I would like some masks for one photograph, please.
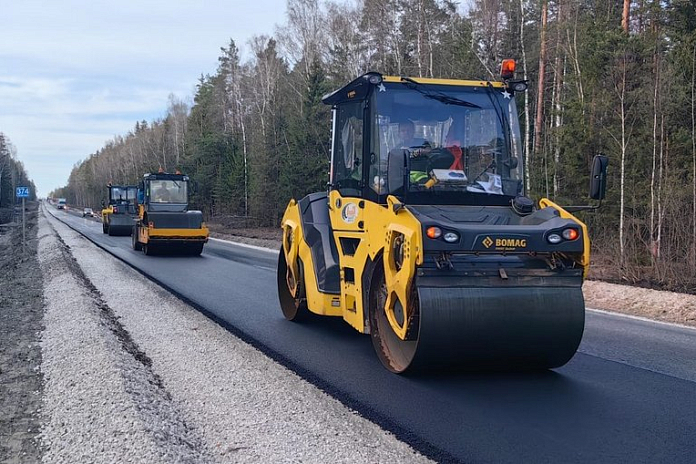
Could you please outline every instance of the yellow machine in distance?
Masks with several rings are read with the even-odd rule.
[[[181,254],[200,255],[209,236],[209,231],[204,222],[202,212],[198,211],[188,210],[188,191],[189,177],[178,173],[174,174],[159,172],[145,175],[139,189],[136,205],[138,216],[133,230],[132,241],[133,250],[141,250],[147,255],[156,254],[162,252],[169,252]]]
[[[583,335],[585,310],[581,287],[589,265],[589,239],[585,225],[566,210],[545,198],[536,205],[525,195],[522,146],[514,94],[526,90],[526,83],[513,80],[508,61],[501,82],[469,81],[391,77],[367,73],[322,99],[333,108],[333,140],[329,191],[290,201],[282,219],[283,240],[277,272],[280,305],[286,319],[297,321],[310,314],[341,317],[356,330],[371,336],[376,353],[385,367],[395,373],[432,369],[536,369],[562,366],[573,356]],[[598,155],[593,164],[591,198],[602,200],[604,195],[607,159]]]
[[[135,209],[134,205],[137,193],[137,186],[128,186],[112,185],[107,185],[108,195],[108,204],[102,203],[103,208],[101,214],[103,233],[111,236],[116,235],[131,235],[134,223]]]

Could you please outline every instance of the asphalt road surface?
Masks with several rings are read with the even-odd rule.
[[[399,376],[389,373],[379,363],[368,336],[357,333],[339,318],[317,318],[301,325],[284,321],[278,304],[275,273],[277,253],[211,239],[200,257],[147,256],[131,249],[129,237],[110,237],[102,234],[100,223],[48,207],[48,211],[111,253],[169,289],[247,341],[427,455],[440,462],[612,462],[696,463],[696,330],[688,328],[593,311],[587,313],[586,332],[578,354],[564,367],[551,371],[529,374],[460,374],[417,376]]]

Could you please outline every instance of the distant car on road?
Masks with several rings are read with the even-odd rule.
[[[57,205],[57,209],[66,209],[66,203],[67,203],[65,198],[59,198],[58,201]]]
[[[92,209],[90,208],[84,208],[82,216],[83,217],[89,216],[90,217],[94,217],[94,213]]]

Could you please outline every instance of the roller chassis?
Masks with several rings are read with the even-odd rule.
[[[188,177],[180,174],[172,174],[159,172],[145,175],[139,191],[142,198],[137,205],[137,218],[132,228],[132,248],[136,251],[141,251],[147,255],[154,255],[167,254],[196,256],[201,254],[209,236],[209,231],[204,222],[202,212],[188,209],[188,200],[186,188]],[[183,185],[184,194],[175,201],[154,201],[151,197],[151,187],[150,182],[167,183],[178,188]]]
[[[474,236],[455,245],[424,238],[423,231],[429,222],[422,208],[401,205],[396,197],[390,197],[386,206],[354,198],[344,198],[334,191],[327,196],[323,194],[312,194],[299,202],[291,201],[282,220],[283,238],[278,275],[281,303],[286,319],[297,320],[310,313],[341,317],[358,331],[370,335],[379,358],[388,369],[397,373],[435,369],[529,369],[558,367],[566,363],[575,353],[584,329],[584,304],[581,288],[587,256],[583,236],[559,249],[487,250],[481,242],[487,237],[506,234],[501,228],[461,223],[446,223],[446,227],[458,230],[463,237]],[[511,226],[509,236],[527,236],[531,245],[551,230],[571,225],[584,232],[583,224],[549,202],[530,222],[543,221],[537,224]],[[330,221],[319,242],[309,245],[305,237],[314,236],[319,205],[323,205]],[[358,204],[358,216],[349,224],[342,220],[341,209],[350,203]],[[328,285],[327,262],[338,272],[338,285]],[[482,209],[465,207],[447,207],[449,214]],[[313,207],[315,216],[306,214]]]
[[[135,186],[116,185],[107,184],[108,196],[108,205],[101,210],[102,229],[103,233],[112,236],[127,236],[131,234],[135,218],[134,199],[136,188]]]

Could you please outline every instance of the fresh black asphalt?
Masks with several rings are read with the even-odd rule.
[[[588,311],[585,336],[579,352],[564,368],[539,373],[397,376],[383,369],[374,353],[368,336],[359,334],[338,318],[314,318],[303,325],[285,321],[278,306],[275,271],[277,254],[219,241],[209,241],[200,257],[146,256],[130,248],[130,237],[111,237],[101,234],[101,224],[49,208],[50,212],[108,251],[184,298],[227,328],[371,420],[378,423],[421,452],[440,462],[621,463],[653,462],[696,463],[696,330]]]

